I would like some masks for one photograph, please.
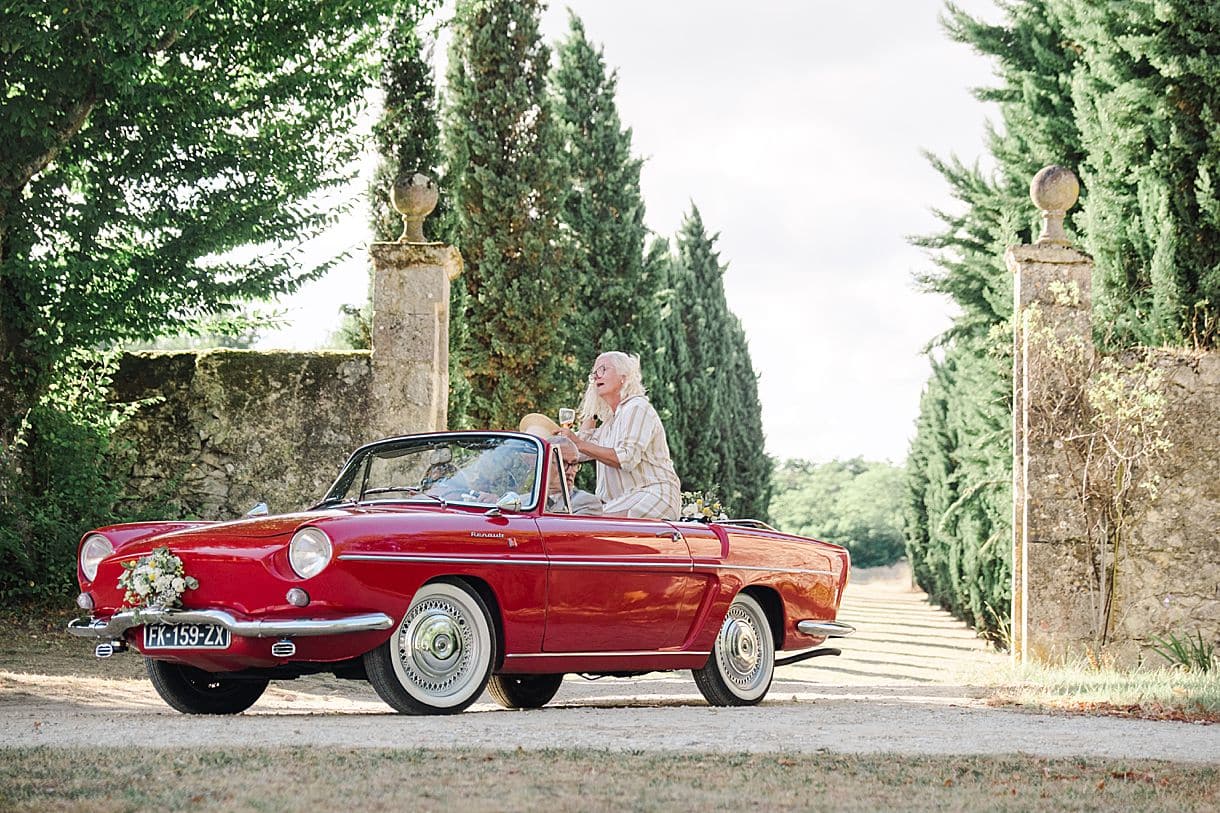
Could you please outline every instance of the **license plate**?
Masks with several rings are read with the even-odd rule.
[[[224,649],[230,646],[230,631],[224,627],[202,624],[159,624],[144,626],[144,649]]]

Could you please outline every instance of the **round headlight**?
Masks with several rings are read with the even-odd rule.
[[[114,553],[113,545],[107,538],[99,534],[92,534],[85,539],[80,551],[80,563],[82,571],[86,579],[91,582],[96,578],[97,570],[102,560]]]
[[[291,567],[298,576],[304,579],[310,578],[321,572],[330,562],[332,555],[332,545],[326,534],[318,528],[303,528],[295,534],[289,546],[289,559]]]

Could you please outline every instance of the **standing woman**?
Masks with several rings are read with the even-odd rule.
[[[563,430],[575,443],[582,456],[597,462],[596,495],[605,502],[604,514],[677,520],[681,509],[680,482],[672,463],[664,428],[657,413],[645,396],[638,358],[618,351],[599,354],[592,370],[581,411],[583,422],[579,433]]]

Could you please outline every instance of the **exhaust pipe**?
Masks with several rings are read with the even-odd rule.
[[[841,650],[836,648],[823,647],[797,653],[780,659],[776,659],[774,664],[776,667],[788,665],[821,656],[837,656],[841,654]]]

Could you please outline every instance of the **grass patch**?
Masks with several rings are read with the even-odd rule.
[[[595,751],[377,750],[323,748],[198,750],[177,749],[133,750],[101,754],[87,749],[0,748],[0,809],[19,811],[51,810],[132,811],[154,809],[202,811],[359,810],[585,810],[758,809],[860,811],[889,810],[1077,810],[1122,809],[1190,811],[1220,807],[1220,768],[1145,760],[1045,759],[1021,756],[952,758],[833,755],[700,755]]]
[[[1096,667],[1085,661],[1057,666],[1033,665],[1012,666],[991,675],[987,681],[992,687],[992,702],[1085,713],[1101,713],[1155,719],[1168,719],[1220,723],[1220,673],[1164,668],[1120,669],[1106,666]]]

